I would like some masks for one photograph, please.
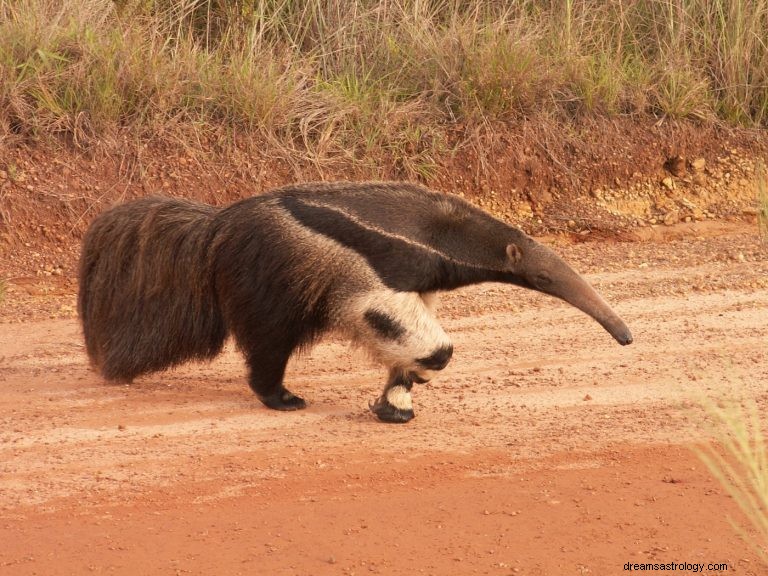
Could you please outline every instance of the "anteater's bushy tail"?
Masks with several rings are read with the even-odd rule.
[[[80,264],[78,308],[83,328],[87,351],[93,363],[106,378],[129,381],[138,375],[167,368],[193,358],[212,358],[221,351],[227,332],[216,298],[211,269],[213,232],[211,222],[218,209],[207,205],[185,200],[162,198],[146,198],[116,207],[97,217],[85,235]]]

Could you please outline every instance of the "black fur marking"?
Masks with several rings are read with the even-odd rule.
[[[399,340],[405,333],[405,329],[397,320],[386,314],[375,310],[369,309],[364,313],[364,317],[367,322],[378,334],[384,338],[392,340]]]
[[[412,375],[404,373],[398,369],[392,369],[390,372],[388,382],[385,391],[386,391],[395,386],[402,386],[408,391],[412,390],[413,382]]]
[[[430,381],[430,380],[421,376],[420,376],[414,372],[410,372],[409,375],[410,380],[414,383],[419,384],[424,384]]]
[[[445,368],[452,357],[453,351],[453,345],[449,343],[449,345],[441,347],[434,352],[428,357],[417,359],[417,363],[423,367],[430,370],[441,370]]]
[[[395,237],[384,234],[366,227],[331,207],[309,204],[299,197],[289,195],[280,197],[279,202],[296,220],[306,227],[330,238],[362,255],[388,288],[399,291],[424,292],[449,289],[485,281],[510,281],[511,275],[502,271],[470,266],[452,260],[438,253]]]

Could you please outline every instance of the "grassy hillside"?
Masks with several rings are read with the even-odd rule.
[[[518,2],[435,0],[0,0],[0,138],[7,141],[23,138],[63,140],[82,148],[140,146],[149,142],[177,141],[192,147],[210,140],[267,143],[274,155],[317,162],[337,161],[392,166],[411,176],[429,176],[444,155],[507,123],[543,116],[555,124],[587,116],[685,118],[747,126],[768,126],[768,0],[522,0]]]

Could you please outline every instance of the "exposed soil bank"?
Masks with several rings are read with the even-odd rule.
[[[557,233],[579,240],[608,236],[634,240],[645,227],[691,221],[738,219],[754,221],[757,210],[755,199],[755,165],[768,158],[768,134],[764,131],[737,130],[675,122],[644,123],[621,118],[564,125],[535,120],[477,138],[473,149],[462,148],[444,157],[434,179],[426,184],[440,190],[460,194],[533,234]],[[49,149],[23,144],[3,146],[0,161],[0,276],[51,275],[72,276],[82,234],[94,216],[109,205],[151,193],[190,197],[214,204],[225,204],[289,182],[323,179],[399,179],[405,175],[343,164],[330,157],[301,163],[275,158],[270,148],[252,145],[177,147],[111,143],[87,154],[67,149]]]

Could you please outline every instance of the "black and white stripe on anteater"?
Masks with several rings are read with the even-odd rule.
[[[551,250],[461,199],[405,183],[318,183],[285,187],[220,209],[185,200],[150,197],[116,207],[98,216],[85,236],[81,261],[78,307],[89,357],[106,378],[128,381],[141,374],[164,369],[192,358],[212,358],[219,353],[228,334],[232,335],[247,359],[250,386],[267,407],[283,410],[303,409],[305,402],[282,384],[286,363],[294,351],[309,345],[328,330],[339,330],[364,347],[390,370],[384,393],[370,408],[382,421],[405,422],[413,417],[411,390],[413,382],[424,382],[448,364],[454,348],[436,319],[432,306],[436,292],[487,281],[505,282],[558,296],[590,315],[623,345],[633,340],[625,324],[587,283]]]

